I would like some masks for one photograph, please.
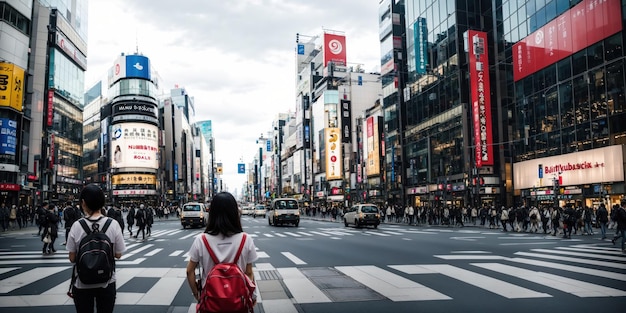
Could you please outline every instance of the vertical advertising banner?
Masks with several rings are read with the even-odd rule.
[[[585,0],[583,1],[526,37],[513,45],[514,81],[517,81],[539,70],[579,51],[622,30],[621,0]]]
[[[158,146],[158,127],[153,125],[141,123],[121,123],[112,125],[111,148],[111,168],[122,168],[131,167],[157,169],[159,165],[157,160]]]
[[[47,101],[47,121],[46,125],[48,126],[52,126],[53,124],[54,101],[54,90],[48,90]]]
[[[326,128],[325,131],[326,162],[326,181],[342,179],[342,147],[340,139],[341,133],[339,128]]]
[[[427,19],[419,17],[416,21],[413,26],[414,26],[414,47],[416,63],[416,72],[419,74],[425,74],[428,65],[427,36],[428,34],[426,20]]]
[[[485,32],[470,30],[468,32],[468,39],[470,83],[472,107],[472,114],[474,130],[475,156],[476,167],[479,168],[485,165],[494,165],[493,148],[491,112],[490,89],[487,36]]]
[[[109,87],[115,83],[118,80],[124,77],[126,77],[126,56],[122,55],[117,58],[112,68],[110,68],[108,75],[108,85]]]
[[[366,173],[368,177],[375,176],[380,174],[380,144],[378,126],[378,118],[373,116],[369,116],[366,121],[366,130],[367,152],[367,156]]]
[[[22,103],[24,84],[24,70],[21,68],[12,64],[4,62],[0,62],[0,106],[11,107],[18,111],[22,112]]]
[[[9,155],[16,155],[17,135],[17,121],[6,118],[0,118],[0,155],[4,154]]]
[[[324,43],[323,58],[324,66],[327,66],[329,62],[333,62],[337,65],[344,66],[347,64],[345,42],[345,36],[332,34],[324,33]]]
[[[352,126],[351,111],[351,102],[348,100],[341,100],[341,114],[342,136],[342,143],[350,143],[351,141]]]
[[[125,77],[130,77],[143,78],[149,80],[151,79],[150,67],[150,63],[148,58],[144,56],[140,55],[127,55],[125,63],[126,64]]]

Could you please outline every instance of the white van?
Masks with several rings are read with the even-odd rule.
[[[267,210],[267,214],[268,220],[269,225],[275,225],[292,224],[296,227],[298,227],[300,219],[300,212],[298,203],[296,199],[290,198],[277,198],[272,201],[270,206]]]
[[[187,226],[194,227],[198,226],[205,227],[208,222],[208,211],[206,207],[203,203],[195,202],[190,202],[183,205],[181,212],[181,224],[185,229]]]

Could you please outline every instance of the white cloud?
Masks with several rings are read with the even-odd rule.
[[[224,164],[223,182],[232,191],[241,189],[246,177],[237,173],[237,162],[249,163],[258,152],[257,138],[268,131],[277,114],[295,110],[295,83],[294,54],[296,33],[321,36],[323,28],[342,31],[346,33],[348,62],[362,64],[364,69],[373,71],[379,68],[380,51],[378,39],[378,1],[366,0],[344,0],[340,1],[322,0],[245,0],[229,1],[197,0],[132,0],[89,0],[89,24],[87,88],[104,76],[118,55],[138,51],[149,58],[153,67],[160,73],[166,90],[178,85],[185,88],[195,98],[196,120],[212,119],[216,146],[217,161]]]

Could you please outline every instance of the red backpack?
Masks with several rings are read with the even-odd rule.
[[[253,312],[253,300],[252,296],[256,288],[255,283],[238,267],[237,262],[243,249],[247,235],[244,233],[238,250],[233,261],[228,263],[220,263],[211,248],[205,236],[202,237],[203,242],[209,253],[215,265],[209,272],[203,287],[200,293],[199,301],[196,307],[197,313],[214,312],[225,312],[234,313],[239,312],[244,313]]]

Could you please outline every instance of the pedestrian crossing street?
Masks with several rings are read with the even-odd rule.
[[[517,252],[511,257],[495,255],[487,251],[453,251],[449,254],[433,255],[439,262],[404,264],[337,266],[319,268],[308,265],[306,261],[289,252],[272,255],[258,250],[259,259],[254,269],[260,292],[259,303],[264,306],[265,311],[270,312],[275,299],[263,300],[263,282],[277,280],[282,281],[292,303],[319,303],[352,301],[337,296],[343,289],[320,280],[321,276],[342,281],[353,290],[360,290],[371,296],[367,300],[390,300],[395,302],[452,300],[456,296],[449,291],[456,289],[448,285],[444,288],[431,285],[433,275],[447,279],[463,288],[477,288],[507,299],[551,298],[569,294],[579,298],[596,297],[626,297],[626,256],[618,249],[602,244],[580,244],[550,249],[532,249]],[[66,295],[71,275],[71,267],[67,261],[67,253],[59,251],[58,255],[45,259],[46,263],[36,267],[22,267],[42,255],[20,253],[0,252],[0,307],[24,307],[66,305],[73,305],[72,300]],[[117,296],[116,305],[173,305],[178,294],[188,295],[184,261],[173,267],[155,268],[132,266],[122,260],[117,270]],[[146,257],[159,257],[164,251],[151,250],[145,242],[143,247],[131,248],[129,253]],[[271,260],[278,257],[285,257],[295,264],[291,267],[273,267]],[[39,292],[26,294],[20,290],[33,290],[33,284],[37,285]],[[183,259],[184,253],[172,253]]]

